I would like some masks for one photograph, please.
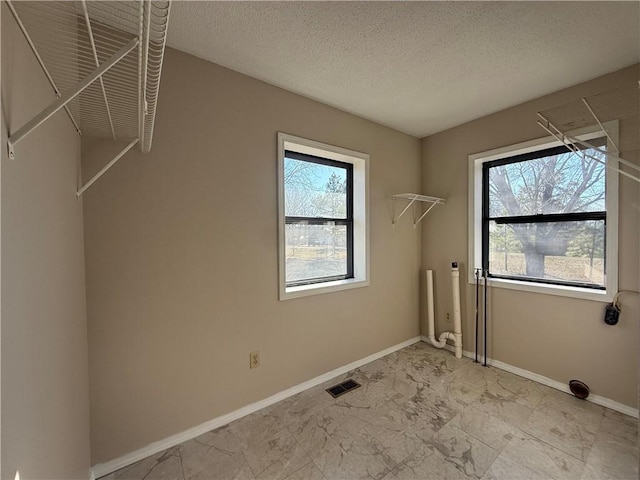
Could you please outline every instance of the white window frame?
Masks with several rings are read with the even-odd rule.
[[[611,302],[618,288],[618,217],[619,177],[617,172],[608,167],[606,174],[606,193],[605,202],[607,214],[606,221],[606,268],[605,291],[581,287],[539,283],[520,280],[488,278],[488,286],[545,294],[556,295],[603,302]],[[475,284],[475,269],[482,269],[482,168],[484,163],[491,161],[546,149],[562,145],[556,138],[550,136],[475,154],[469,156],[468,173],[469,198],[468,209],[468,233],[469,237],[468,250],[468,282]],[[571,132],[570,136],[587,141],[605,135],[599,127],[588,127]],[[613,121],[602,124],[613,141],[618,144],[618,121]],[[607,156],[607,165],[618,169],[618,161],[612,156]],[[608,143],[608,150],[611,151],[612,145]]]
[[[369,181],[369,154],[358,152],[279,132],[277,138],[278,148],[278,243],[279,283],[279,299],[284,300],[334,292],[349,289],[369,286],[370,256]],[[352,164],[353,171],[353,278],[295,286],[286,286],[286,256],[284,178],[284,158],[286,150]]]

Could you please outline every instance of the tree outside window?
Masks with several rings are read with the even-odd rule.
[[[524,279],[542,282],[605,288],[605,233],[606,229],[605,182],[606,170],[604,165],[586,156],[579,156],[567,151],[564,146],[484,163],[483,168],[483,265],[493,277]],[[586,154],[605,160],[603,153],[591,148]],[[595,143],[601,148],[606,143],[602,139]]]

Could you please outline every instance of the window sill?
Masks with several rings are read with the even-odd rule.
[[[362,279],[347,279],[329,282],[291,287],[287,287],[282,291],[280,293],[280,300],[286,300],[308,296],[324,294],[345,290],[369,286],[369,281]]]
[[[568,297],[578,299],[588,300],[609,303],[613,301],[613,293],[602,290],[597,290],[572,286],[552,285],[516,280],[500,279],[495,278],[487,280],[488,287],[502,288],[543,294]],[[470,278],[468,283],[475,284],[475,278]]]

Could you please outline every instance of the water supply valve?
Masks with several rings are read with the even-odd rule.
[[[604,321],[607,325],[615,325],[618,323],[620,314],[620,308],[613,303],[611,303],[606,306],[605,310]]]

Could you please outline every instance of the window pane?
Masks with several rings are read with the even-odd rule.
[[[497,224],[491,220],[489,224],[489,270],[492,275],[520,276],[561,282],[594,284],[604,286],[605,278],[604,258],[605,244],[605,220],[590,220],[585,221],[515,224]]]
[[[286,283],[295,282],[347,274],[347,227],[343,225],[324,224],[320,225],[309,225],[301,223],[285,225],[286,247]]]
[[[489,172],[489,217],[601,211],[605,211],[605,168],[603,164],[588,158],[582,158],[570,152],[530,160],[490,167]],[[604,160],[604,155],[593,149],[587,149],[584,153]]]
[[[285,216],[292,216],[320,217],[345,219],[347,215],[347,169],[288,158],[284,158],[285,211]]]

